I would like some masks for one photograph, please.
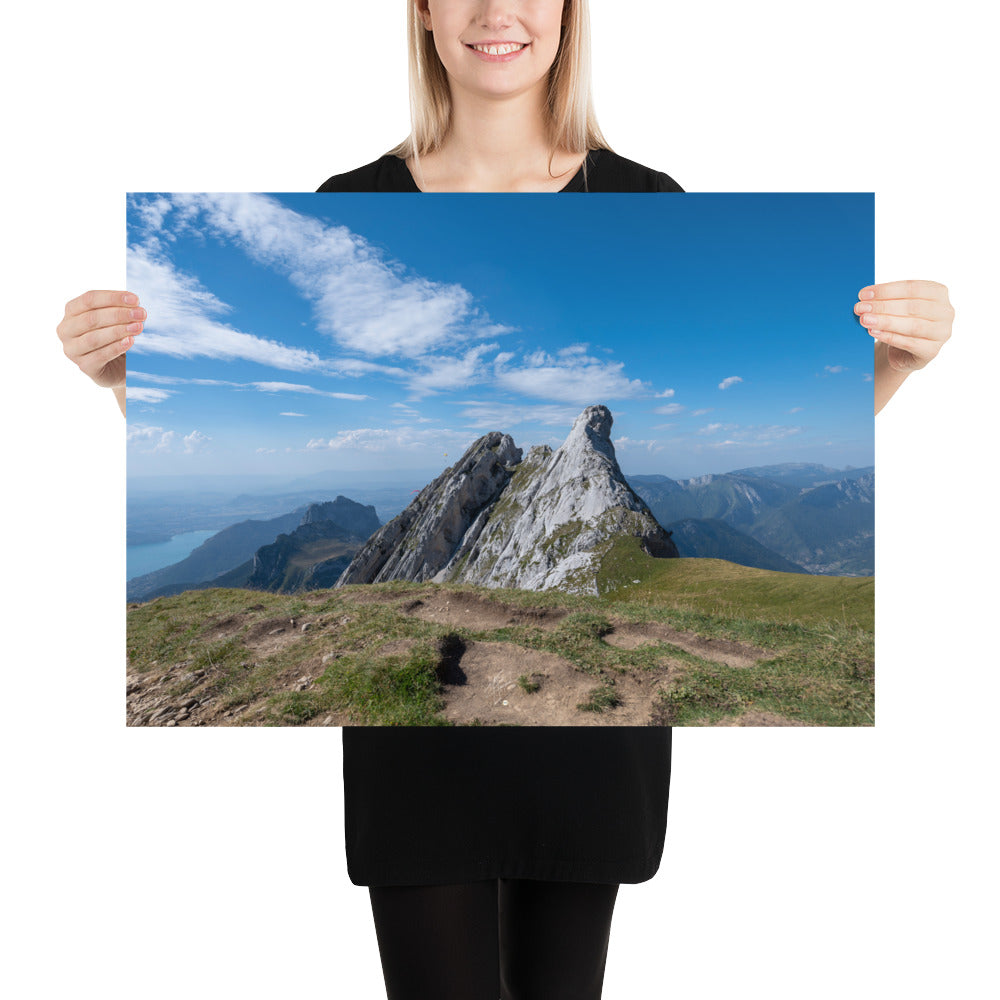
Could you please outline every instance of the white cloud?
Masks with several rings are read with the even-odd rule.
[[[655,398],[672,398],[675,394],[675,390],[671,388],[666,388],[662,393],[657,393]]]
[[[146,387],[137,387],[127,386],[125,392],[127,401],[146,403],[157,403],[162,402],[174,394],[168,390]]]
[[[305,417],[306,414],[295,412],[283,412],[278,415],[284,417]]]
[[[725,429],[734,432],[731,438],[720,442],[711,442],[709,446],[717,448],[731,446],[752,447],[765,447],[802,432],[803,428],[798,426],[772,425],[752,425],[744,427],[738,427],[729,424]]]
[[[175,432],[158,427],[129,423],[126,432],[126,441],[127,447],[141,454],[151,454],[169,451],[175,438]]]
[[[409,390],[416,397],[466,387],[482,381],[488,376],[488,370],[483,361],[483,354],[496,349],[497,344],[483,344],[470,349],[461,356],[436,356],[421,370],[411,375],[407,380]]]
[[[279,382],[253,382],[248,385],[261,391],[269,393],[288,392],[317,395],[344,400],[361,401],[373,398],[368,395],[326,391],[307,385]]]
[[[472,427],[482,430],[499,430],[506,431],[517,425],[527,423],[563,427],[568,432],[579,413],[578,407],[553,404],[526,405],[471,401],[466,401],[461,404],[460,417]]]
[[[738,428],[737,424],[711,423],[699,429],[697,433],[704,435],[713,434],[722,431],[729,432]]]
[[[802,411],[803,407],[798,406],[792,408],[787,412],[790,414],[794,414]]]
[[[127,286],[136,292],[147,307],[149,318],[142,334],[138,337],[132,350],[139,353],[159,353],[181,358],[207,357],[225,360],[243,359],[286,370],[306,371],[327,370],[332,366],[314,353],[240,331],[216,318],[232,309],[202,286],[196,277],[179,272],[170,262],[158,258],[145,248],[132,246],[127,255]]]
[[[835,365],[833,366],[827,365],[824,370],[830,373],[835,374],[841,373],[848,370],[847,366],[839,365]]]
[[[583,406],[636,396],[647,389],[641,381],[628,379],[623,373],[624,363],[601,360],[574,350],[571,354],[552,356],[540,350],[527,355],[520,365],[511,365],[513,358],[507,354],[498,355],[494,360],[494,373],[497,384],[502,388],[528,397],[539,398]]]
[[[194,430],[183,438],[184,454],[193,454],[205,445],[211,439],[197,430]]]
[[[701,408],[691,412],[691,416],[697,417],[705,415],[713,411],[713,408]]]
[[[449,454],[456,459],[476,438],[467,433],[447,430],[419,430],[403,427],[387,428],[360,428],[340,431],[334,437],[327,439],[311,439],[305,447],[310,450],[354,451],[363,452],[382,452],[399,451],[411,453],[418,449],[436,457],[445,457]]]
[[[723,380],[718,387],[720,390],[724,390],[734,385],[743,381],[742,377],[736,376],[731,376],[723,379]]]
[[[276,454],[276,449],[260,447],[255,450],[255,453],[263,455],[268,454]]]
[[[863,373],[863,381],[868,382],[873,382],[873,377],[872,373]]]
[[[241,247],[251,258],[284,274],[314,306],[318,328],[346,349],[366,355],[418,357],[444,346],[472,338],[492,338],[511,329],[491,321],[475,304],[470,293],[460,285],[436,282],[410,271],[343,226],[332,226],[293,211],[272,197],[250,194],[173,194],[173,204],[184,209],[184,225],[197,218],[201,227]]]
[[[659,415],[674,415],[684,411],[684,405],[677,403],[672,403],[654,408],[653,412]]]
[[[637,451],[645,451],[651,453],[657,452],[663,450],[663,444],[655,440],[630,439],[627,435],[613,440],[616,451],[632,452]]]

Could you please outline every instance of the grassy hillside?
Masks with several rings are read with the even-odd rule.
[[[135,725],[411,725],[478,724],[869,725],[873,724],[873,579],[813,577],[751,569],[717,560],[652,560],[627,538],[605,560],[599,597],[406,583],[351,587],[293,595],[217,589],[192,592],[128,607],[129,723]]]

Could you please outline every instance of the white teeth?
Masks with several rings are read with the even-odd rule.
[[[525,47],[525,43],[509,43],[500,45],[472,45],[475,50],[492,55],[502,55],[517,51]]]

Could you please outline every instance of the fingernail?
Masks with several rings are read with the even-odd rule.
[[[871,327],[875,324],[875,316],[872,314],[865,314],[860,317],[860,322],[865,325]]]
[[[146,316],[145,310],[141,308],[130,310],[130,319],[137,320],[143,320]]]
[[[132,293],[125,293],[122,298],[122,301],[127,305],[134,305],[138,304],[138,297]]]
[[[135,322],[127,325],[126,330],[129,333],[137,333],[141,331],[142,325],[140,322]]]
[[[875,298],[875,292],[873,287],[866,287],[859,292],[859,298],[863,300],[869,300]]]
[[[855,310],[859,315],[867,313],[872,311],[873,307],[870,303],[860,303],[855,306]]]
[[[121,341],[121,346],[126,350],[131,347],[134,342],[134,337],[130,336]]]

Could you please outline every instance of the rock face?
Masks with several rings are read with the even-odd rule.
[[[338,586],[356,583],[370,583],[400,580],[426,581],[432,579],[452,560],[454,553],[482,528],[482,515],[490,509],[507,485],[521,457],[521,452],[508,435],[492,432],[478,439],[458,462],[425,487],[404,511],[374,534],[357,554],[339,579]]]
[[[372,538],[341,578],[339,584],[405,579],[463,583],[534,590],[553,589],[596,594],[599,565],[618,536],[638,536],[646,553],[658,557],[676,557],[677,548],[621,474],[610,438],[612,416],[605,406],[590,406],[577,418],[567,439],[554,453],[548,446],[533,447],[524,459],[509,437],[495,432],[477,441],[458,464],[425,489],[407,510]]]

